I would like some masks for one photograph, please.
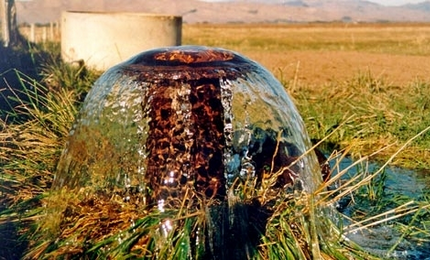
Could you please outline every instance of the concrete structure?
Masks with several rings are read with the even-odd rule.
[[[70,62],[84,60],[85,64],[92,68],[103,71],[110,67],[119,63],[143,51],[154,48],[159,47],[181,45],[182,17],[177,16],[139,13],[113,13],[91,12],[80,12],[68,11],[62,13],[61,46],[63,60]]]

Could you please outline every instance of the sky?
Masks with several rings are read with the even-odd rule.
[[[382,5],[391,6],[401,5],[411,3],[417,3],[426,1],[424,0],[368,0],[366,1],[377,3]]]

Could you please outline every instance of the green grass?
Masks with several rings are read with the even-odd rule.
[[[7,230],[12,239],[8,246],[27,250],[27,258],[47,259],[52,258],[95,259],[116,258],[123,259],[140,257],[150,259],[169,259],[204,256],[208,248],[216,223],[204,202],[198,209],[177,209],[163,213],[150,209],[135,207],[100,194],[66,192],[67,199],[50,191],[57,161],[72,123],[84,96],[97,74],[82,67],[62,63],[59,57],[58,46],[47,51],[48,55],[38,55],[30,50],[31,64],[39,73],[36,79],[17,69],[7,70],[17,77],[17,85],[9,86],[12,99],[16,107],[8,110],[6,119],[1,121],[0,146],[0,161],[2,166],[0,177],[0,203],[5,206],[0,213],[0,229]],[[369,259],[373,257],[356,245],[345,240],[341,233],[361,230],[365,226],[389,225],[402,233],[397,244],[392,245],[392,251],[405,239],[421,244],[430,243],[429,205],[430,194],[426,193],[420,199],[386,193],[384,171],[370,172],[358,161],[355,166],[360,168],[359,173],[350,181],[333,190],[327,191],[322,187],[314,194],[280,194],[275,202],[261,202],[270,212],[258,234],[260,238],[258,246],[249,252],[253,259]],[[360,157],[366,155],[381,160],[393,157],[388,162],[418,168],[425,168],[429,166],[426,148],[430,139],[428,132],[416,135],[430,125],[427,118],[429,112],[427,96],[430,89],[429,82],[414,81],[406,88],[414,90],[405,95],[400,87],[390,85],[388,79],[376,77],[369,72],[363,72],[348,80],[317,88],[313,86],[300,85],[292,79],[281,79],[293,97],[306,123],[311,137],[315,140],[323,139],[328,148],[346,149],[343,155],[350,154]],[[230,204],[237,218],[249,219],[252,202],[248,198],[260,198],[265,192],[264,185],[258,189],[250,189],[245,185],[236,191],[235,201]],[[326,206],[340,200],[346,196],[353,196],[353,222],[345,227],[336,218],[342,218]],[[160,235],[160,223],[170,218],[177,226],[166,236]],[[44,208],[47,202],[64,204],[65,210],[52,215]],[[264,48],[256,39],[248,48]],[[199,239],[206,242],[196,243],[196,230],[204,234]],[[345,171],[325,185],[331,185]],[[238,45],[241,41],[232,41],[226,44]],[[231,226],[232,229],[243,230],[242,226]],[[10,249],[7,254],[16,257]],[[372,153],[380,149],[376,157]],[[268,48],[278,48],[276,44]]]
[[[89,89],[91,83],[97,76],[91,72],[83,78],[75,76],[81,73],[81,69],[62,63],[59,67],[59,49],[56,44],[51,46],[31,46],[19,50],[1,49],[0,52],[7,52],[10,59],[5,63],[1,63],[1,68],[6,70],[0,72],[5,84],[0,93],[4,101],[2,109],[0,125],[0,201],[2,214],[0,222],[3,222],[0,240],[9,241],[2,250],[5,258],[19,258],[29,241],[18,237],[33,230],[32,222],[39,216],[43,210],[41,201],[49,192],[57,161],[85,91]],[[21,58],[17,62],[12,58]]]
[[[430,112],[429,101],[426,97],[430,94],[430,82],[416,81],[410,83],[406,88],[410,91],[406,94],[401,91],[402,87],[389,85],[388,80],[374,76],[369,72],[364,72],[347,81],[332,83],[319,89],[311,86],[292,86],[293,82],[284,83],[294,98],[300,112],[306,123],[307,129],[311,137],[316,140],[320,140],[341,124],[345,125],[328,139],[328,143],[334,144],[338,147],[354,146],[350,153],[357,155],[366,154],[386,146],[392,145],[392,147],[379,154],[377,159],[384,160],[396,151],[405,142],[430,125]],[[430,132],[426,132],[416,139],[408,150],[414,153],[405,152],[393,160],[395,164],[417,169],[430,169],[430,163],[427,149],[430,145]]]

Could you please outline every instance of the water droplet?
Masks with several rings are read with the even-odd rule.
[[[246,180],[250,178],[254,178],[255,176],[255,168],[253,164],[249,162],[245,162],[247,163],[242,164],[242,167],[240,173],[240,177],[244,180]]]
[[[161,226],[161,230],[162,234],[166,239],[170,233],[173,229],[174,228],[173,225],[172,221],[170,219],[166,219],[162,222]]]
[[[165,210],[165,201],[164,199],[160,199],[159,201],[158,199],[157,207],[160,212],[164,212]]]

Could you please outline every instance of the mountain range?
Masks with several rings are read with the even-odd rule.
[[[18,23],[46,23],[59,20],[63,10],[102,12],[137,12],[178,15],[183,17],[184,23],[259,23],[264,22],[268,23],[285,22],[330,22],[334,21],[353,22],[430,22],[430,0],[417,4],[411,4],[400,6],[384,6],[363,0],[90,0],[76,0],[72,1],[64,0],[16,0]]]

